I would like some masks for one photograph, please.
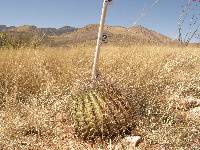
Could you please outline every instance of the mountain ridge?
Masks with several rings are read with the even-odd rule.
[[[46,27],[48,28],[40,27],[42,28],[32,25],[28,25],[16,26],[12,26],[0,25],[0,32],[7,32],[11,31],[18,32],[42,32],[48,35],[60,35],[64,33],[67,33],[75,31],[77,28],[69,26],[64,26],[60,28]]]

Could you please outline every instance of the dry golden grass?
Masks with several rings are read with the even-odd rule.
[[[34,50],[32,49],[8,50],[4,49],[0,50],[0,145],[0,149],[80,149],[93,149],[98,147],[102,149],[109,148],[109,140],[102,141],[98,140],[92,144],[86,141],[85,142],[75,136],[68,106],[68,102],[71,91],[90,79],[93,53],[94,47],[81,44],[76,46],[68,48],[42,48]],[[133,130],[131,134],[141,135],[145,140],[142,149],[150,149],[151,145],[162,144],[167,144],[173,149],[188,149],[193,147],[194,140],[200,140],[200,136],[199,122],[194,122],[188,121],[186,117],[180,115],[180,111],[176,106],[180,98],[192,88],[194,92],[192,96],[198,95],[200,83],[200,49],[193,47],[186,48],[169,46],[142,46],[118,47],[108,45],[102,47],[101,58],[99,67],[102,82],[107,82],[118,87],[126,98],[136,104],[132,111],[135,117],[134,121],[136,126]],[[118,141],[120,141],[120,137],[111,140],[113,150]],[[178,95],[178,98],[173,95]]]

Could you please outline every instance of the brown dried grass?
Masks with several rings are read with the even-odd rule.
[[[0,149],[93,149],[98,147],[104,149],[109,147],[109,140],[101,141],[96,140],[96,144],[87,143],[79,139],[75,136],[67,104],[70,95],[74,88],[83,84],[90,79],[93,53],[94,47],[81,44],[70,48],[39,48],[41,49],[0,50],[0,143]],[[175,94],[182,96],[182,92],[191,87],[199,88],[200,80],[200,49],[193,47],[186,48],[169,46],[147,46],[143,45],[126,47],[118,47],[107,45],[102,48],[101,59],[99,67],[103,80],[118,87],[127,99],[131,99],[137,108],[132,110],[135,116],[136,127],[131,134],[143,135],[147,147],[153,144],[168,144],[174,149],[186,149],[191,148],[193,138],[199,139],[199,127],[195,123],[187,121],[184,116],[180,123],[179,114],[179,110],[174,105],[179,99],[175,98],[169,99]],[[112,142],[112,147],[114,148],[119,138],[115,138]],[[193,133],[193,129],[197,130],[198,133]]]

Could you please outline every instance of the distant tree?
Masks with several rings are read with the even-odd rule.
[[[0,47],[4,47],[6,43],[7,39],[7,37],[5,33],[1,32],[0,33]]]
[[[200,4],[200,0],[188,0],[188,1],[183,7],[182,5],[182,10],[179,18],[178,27],[178,31],[179,35],[178,36],[178,40],[183,44],[187,46],[190,42],[199,42],[200,38]]]

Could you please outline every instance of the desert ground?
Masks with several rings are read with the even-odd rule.
[[[10,49],[4,48],[0,50],[0,142],[0,149],[4,150],[13,149],[51,150],[55,149],[60,150],[72,149],[76,150],[97,149],[130,149],[129,145],[123,142],[124,135],[120,135],[110,138],[90,140],[80,138],[75,131],[73,122],[69,106],[70,98],[74,89],[80,89],[79,87],[84,86],[91,79],[91,70],[95,45],[86,43],[84,44],[76,44],[75,46],[51,48],[47,47]],[[134,125],[129,135],[136,135],[141,136],[144,140],[134,149],[175,149],[196,150],[200,148],[200,132],[199,111],[200,107],[199,103],[200,97],[200,48],[193,46],[186,47],[178,45],[168,45],[138,44],[126,46],[122,46],[111,44],[104,44],[101,49],[101,54],[99,68],[99,80],[104,85],[103,89],[115,87],[119,90],[124,98],[128,103],[132,103],[129,113],[131,121]]]

